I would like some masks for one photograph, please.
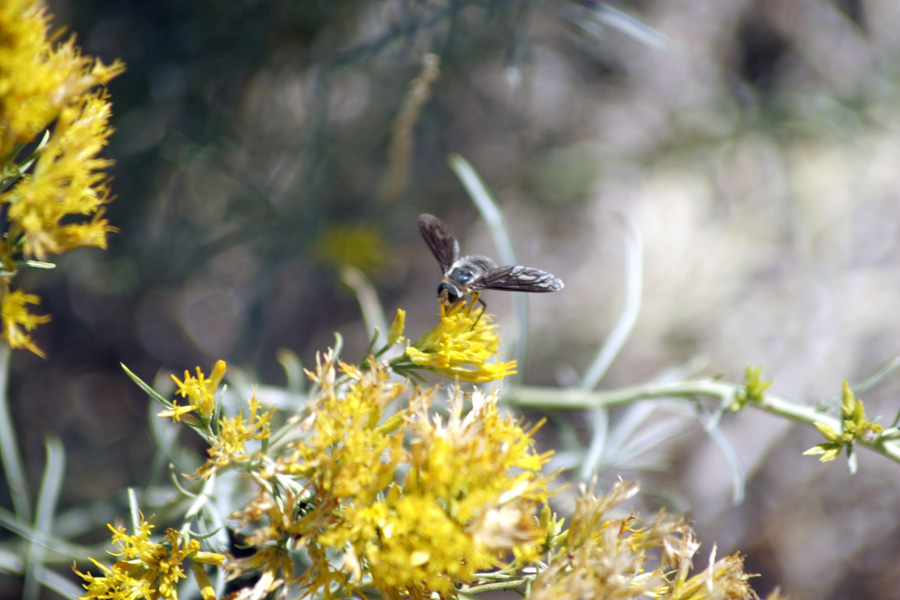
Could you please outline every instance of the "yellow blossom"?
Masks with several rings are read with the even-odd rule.
[[[82,98],[76,105],[65,107],[60,113],[50,140],[41,150],[32,173],[28,174],[13,188],[0,196],[0,201],[10,204],[8,214],[13,236],[23,235],[22,253],[26,256],[43,260],[50,254],[60,254],[78,247],[87,246],[106,248],[106,234],[114,230],[102,216],[102,208],[109,200],[109,191],[106,184],[107,176],[102,172],[112,161],[96,158],[111,131],[108,125],[110,106],[103,91]],[[88,222],[63,223],[71,215],[91,215]]]
[[[219,421],[215,444],[208,449],[209,460],[197,471],[196,475],[209,476],[218,468],[233,462],[240,462],[248,459],[245,446],[248,441],[267,439],[271,434],[270,422],[274,411],[261,411],[259,400],[254,393],[248,404],[248,415],[246,419],[242,412],[233,417],[222,417]]]
[[[224,361],[220,360],[215,363],[211,376],[207,379],[199,367],[196,368],[197,377],[190,376],[189,371],[185,371],[183,382],[173,375],[172,378],[178,386],[177,394],[189,400],[189,406],[180,406],[174,401],[171,409],[157,413],[161,417],[172,417],[176,422],[185,414],[195,411],[207,422],[212,416],[215,408],[215,393],[224,378],[227,366]]]
[[[0,315],[3,325],[2,339],[12,348],[24,348],[43,358],[45,354],[38,348],[32,339],[30,333],[40,324],[50,321],[50,315],[35,315],[28,312],[27,305],[40,303],[39,296],[32,294],[28,294],[20,290],[11,290],[5,286],[0,293]]]
[[[291,453],[282,459],[284,472],[315,479],[320,490],[336,498],[357,497],[367,504],[391,481],[402,451],[402,433],[383,426],[382,420],[387,407],[408,389],[404,384],[390,380],[390,372],[382,365],[376,364],[373,369],[364,372],[346,363],[340,363],[339,367],[351,381],[345,393],[339,396],[337,390],[326,383],[314,407],[312,430],[308,439],[290,446]],[[327,354],[324,361],[317,355],[317,372],[310,375],[311,379],[322,383],[334,380],[333,355]]]
[[[842,390],[841,419],[842,431],[837,431],[828,424],[821,422],[813,423],[826,440],[826,442],[821,443],[805,451],[803,455],[820,455],[820,462],[828,462],[837,458],[844,449],[852,449],[854,443],[859,440],[869,441],[882,433],[884,428],[879,424],[866,419],[863,401],[856,399],[847,381],[845,379]]]
[[[707,568],[691,576],[692,562],[700,546],[684,518],[674,519],[661,512],[651,519],[642,520],[632,513],[621,516],[611,515],[611,509],[633,497],[639,491],[636,484],[619,481],[609,493],[597,496],[584,485],[577,499],[569,530],[563,533],[565,539],[532,584],[527,600],[579,600],[583,598],[651,598],[657,600],[690,600],[753,599],[757,598],[749,584],[750,575],[744,572],[742,559],[737,553],[717,560],[714,547]],[[779,596],[774,594],[769,598],[773,600]]]
[[[725,557],[719,560],[715,560],[715,548],[713,548],[708,566],[705,570],[682,581],[677,579],[669,586],[662,586],[653,597],[669,600],[686,600],[750,599],[758,598],[749,584],[750,575],[743,571],[743,558],[737,553]]]
[[[429,493],[415,494],[393,493],[383,501],[387,506],[387,514],[375,527],[376,536],[365,540],[354,540],[358,546],[357,552],[366,559],[375,587],[381,590],[408,590],[414,594],[417,590],[426,598],[429,591],[447,595],[460,582],[471,581],[477,572],[494,566],[497,561],[487,547],[477,545],[461,524],[449,516],[435,496]]]
[[[405,318],[406,314],[404,310],[398,308],[389,329],[387,339],[387,345],[391,346],[403,340],[403,333],[405,325]]]
[[[418,414],[413,424],[412,462],[415,468],[415,477],[406,484],[415,489],[426,489],[446,498],[448,512],[462,522],[468,522],[480,516],[482,512],[517,497],[545,501],[547,480],[539,474],[550,455],[533,452],[533,434],[537,427],[529,431],[523,430],[517,421],[501,414],[497,405],[498,395],[496,391],[487,395],[476,389],[470,396],[472,408],[463,414],[463,394],[457,389],[451,399],[450,413],[445,420],[428,414],[424,403],[418,407]]]
[[[535,451],[534,435],[539,425],[528,428],[498,408],[498,391],[462,393],[457,383],[446,406],[434,409],[438,389],[423,390],[395,378],[391,362],[368,359],[363,367],[340,362],[332,351],[316,355],[316,367],[306,373],[314,383],[304,414],[288,420],[251,473],[258,494],[230,516],[244,552],[240,558],[229,556],[224,564],[236,598],[255,600],[270,596],[339,598],[376,596],[393,600],[447,598],[508,584],[532,600],[645,597],[657,600],[712,600],[720,598],[754,598],[739,554],[711,560],[704,571],[692,573],[692,560],[700,547],[686,521],[661,513],[644,521],[633,512],[617,516],[612,509],[636,496],[638,486],[620,481],[608,494],[596,495],[585,486],[578,495],[568,529],[548,506],[552,476],[544,473],[550,454]],[[97,575],[81,574],[90,598],[172,598],[188,558],[205,600],[213,599],[213,589],[201,564],[222,560],[221,555],[198,552],[199,546],[170,531],[160,545],[149,541],[150,526],[144,522],[139,532],[131,536],[114,529],[120,560]],[[212,436],[209,468],[246,458],[245,442],[269,436],[269,414],[261,413],[254,395],[247,417],[222,418]],[[211,402],[226,369],[221,360],[208,380],[201,371],[178,382],[181,395]],[[856,402],[845,401],[845,416],[862,423],[865,415]],[[523,585],[522,573],[535,572]]]
[[[20,0],[0,3],[0,199],[6,226],[0,237],[0,285],[4,285],[3,339],[14,348],[25,348],[43,357],[28,333],[50,318],[27,314],[23,305],[38,303],[35,296],[8,292],[8,288],[17,271],[34,259],[44,261],[47,256],[86,246],[106,248],[108,233],[115,230],[103,216],[103,207],[111,198],[104,171],[112,162],[98,157],[112,131],[109,125],[111,106],[102,87],[125,69],[120,61],[107,65],[90,57],[82,56],[72,37],[60,42],[61,32],[51,33],[44,3],[38,0]]]
[[[16,144],[26,144],[38,137],[59,115],[60,111],[79,97],[98,85],[103,85],[124,70],[119,61],[107,66],[89,57],[82,57],[72,38],[54,47],[53,43],[60,34],[50,34],[48,17],[42,2],[35,0],[23,0],[15,2],[4,2],[0,8],[0,103],[0,122],[3,126],[0,142],[0,156],[7,156]]]
[[[413,439],[402,461],[406,475],[402,484],[393,484],[373,503],[366,498],[353,498],[339,509],[340,519],[318,537],[319,542],[338,550],[350,544],[357,560],[365,564],[375,587],[387,595],[389,590],[404,590],[414,596],[431,592],[446,594],[461,583],[471,582],[479,571],[503,564],[508,554],[519,559],[537,559],[545,534],[537,517],[539,506],[547,500],[547,479],[540,473],[549,456],[534,453],[532,431],[523,430],[515,420],[498,414],[496,394],[487,396],[476,390],[471,396],[473,408],[463,416],[463,395],[457,390],[451,400],[451,412],[445,421],[430,412],[431,393],[413,398],[407,417]]]
[[[533,429],[523,429],[517,419],[501,414],[495,394],[453,392],[446,417],[430,409],[436,390],[423,392],[392,379],[387,363],[370,361],[366,370],[339,362],[331,352],[317,356],[315,370],[307,374],[321,387],[306,418],[299,421],[302,437],[289,445],[274,467],[274,475],[258,482],[261,494],[236,515],[249,530],[242,539],[258,553],[260,562],[234,562],[233,569],[243,572],[272,562],[262,558],[272,547],[304,547],[312,567],[295,580],[307,594],[328,596],[340,590],[347,595],[365,587],[377,589],[385,597],[427,597],[432,593],[450,595],[461,584],[473,583],[481,571],[499,566],[522,565],[537,559],[549,532],[539,514],[547,499],[549,478],[541,472],[550,455],[534,451]],[[283,477],[293,478],[297,491],[279,486]],[[463,410],[468,400],[472,410]]]
[[[105,91],[92,91],[123,71],[123,65],[117,61],[107,67],[93,58],[82,56],[72,37],[62,44],[49,31],[48,18],[41,2],[25,0],[21,2],[4,3],[0,11],[0,156],[6,162],[7,184],[16,183],[0,194],[0,203],[7,204],[10,229],[7,239],[11,249],[42,260],[49,254],[58,254],[79,246],[106,247],[106,234],[113,230],[102,216],[101,206],[110,200],[104,171],[112,162],[98,157],[112,130],[109,126],[110,106]],[[38,146],[36,163],[28,174],[13,163],[17,150],[34,141],[53,124],[47,143]],[[91,217],[87,222],[62,223],[70,215]]]
[[[102,576],[73,570],[86,581],[84,587],[87,593],[79,598],[83,600],[115,598],[132,599],[146,598],[151,599],[161,598],[177,600],[177,587],[179,580],[185,578],[184,563],[190,561],[204,598],[209,599],[214,597],[208,578],[200,565],[221,565],[227,557],[217,553],[200,551],[200,542],[194,539],[187,540],[175,529],[167,530],[163,541],[159,543],[151,541],[150,536],[154,525],[143,519],[134,534],[128,534],[123,526],[118,528],[108,525],[113,534],[112,543],[119,548],[109,553],[120,558],[112,567],[108,567],[96,560],[90,559],[93,564],[101,570]]]
[[[596,496],[587,486],[583,486],[577,498],[569,529],[564,535],[566,540],[551,557],[548,565],[533,583],[528,600],[574,600],[584,598],[631,598],[646,597],[671,600],[688,597],[670,593],[674,589],[683,590],[689,571],[691,559],[699,547],[684,519],[671,519],[661,513],[645,524],[631,513],[615,518],[610,513],[611,509],[633,497],[639,491],[636,484],[619,481],[608,494]],[[743,598],[748,596],[731,596],[722,594],[695,598]]]
[[[516,373],[516,361],[497,362],[500,343],[495,324],[491,324],[492,315],[470,311],[464,301],[449,308],[442,304],[439,324],[406,349],[406,355],[412,363],[448,377],[478,383],[502,380],[508,376]],[[495,362],[487,362],[493,358]]]
[[[348,224],[339,223],[328,226],[314,247],[313,254],[314,258],[324,263],[337,267],[353,267],[364,273],[376,272],[384,267],[387,262],[388,246],[385,237],[379,229],[370,223]]]
[[[772,381],[767,381],[762,378],[762,367],[747,366],[745,373],[745,378],[746,382],[744,388],[736,393],[735,397],[729,408],[735,412],[743,409],[749,403],[760,403],[764,398],[764,392],[772,385]]]

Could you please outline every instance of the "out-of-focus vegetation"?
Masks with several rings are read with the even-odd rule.
[[[446,162],[456,152],[478,169],[502,206],[523,263],[550,270],[567,281],[563,293],[531,298],[529,361],[520,367],[528,383],[568,383],[583,370],[622,308],[622,240],[611,216],[620,212],[644,238],[644,294],[638,325],[607,378],[610,386],[662,378],[702,357],[706,372],[739,379],[747,364],[764,362],[778,393],[811,401],[835,401],[843,378],[858,383],[900,352],[900,68],[900,7],[891,0],[800,2],[721,0],[622,3],[501,1],[99,2],[51,2],[56,25],[67,24],[86,52],[108,62],[121,57],[129,70],[110,84],[117,130],[105,155],[116,161],[108,220],[120,229],[107,251],[66,256],[65,267],[29,280],[54,318],[36,337],[49,359],[15,356],[11,394],[26,458],[40,471],[43,437],[55,431],[70,454],[65,502],[110,498],[126,485],[142,482],[154,450],[144,440],[146,400],[119,371],[119,361],[150,381],[160,367],[178,371],[222,357],[276,382],[273,357],[280,346],[294,350],[306,364],[342,330],[347,353],[364,352],[368,339],[355,296],[339,279],[340,266],[353,265],[371,278],[385,307],[406,306],[411,330],[434,318],[439,270],[416,231],[416,215],[429,211],[452,223],[467,253],[497,254],[476,212]],[[748,571],[766,574],[753,585],[765,593],[777,582],[794,598],[898,597],[895,464],[864,454],[856,477],[800,455],[821,438],[765,416],[749,414],[725,427],[752,482],[744,505],[730,506],[728,470],[711,444],[692,438],[665,448],[666,469],[655,482],[681,491],[705,546],[746,552]],[[896,375],[867,392],[867,414],[893,414]],[[486,298],[502,321],[510,300],[499,291]],[[429,52],[440,60],[423,67]]]

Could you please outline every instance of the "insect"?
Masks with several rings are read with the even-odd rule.
[[[459,303],[465,295],[471,295],[473,304],[477,301],[486,307],[485,303],[477,297],[480,290],[489,289],[531,292],[553,292],[561,290],[564,286],[561,279],[545,271],[536,268],[521,266],[497,266],[491,259],[484,256],[474,255],[460,257],[459,243],[441,220],[431,214],[423,214],[419,216],[418,225],[422,236],[440,265],[443,273],[443,278],[438,288],[438,296],[443,303],[453,306]]]

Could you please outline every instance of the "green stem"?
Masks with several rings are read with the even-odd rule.
[[[510,579],[506,581],[502,581],[472,586],[465,589],[464,592],[467,595],[477,594],[489,591],[514,590],[528,583],[533,577],[528,578],[520,578]]]
[[[658,398],[680,398],[691,399],[702,397],[717,399],[725,406],[730,406],[745,389],[744,385],[715,380],[698,380],[661,384],[647,384],[597,392],[589,392],[576,389],[564,389],[523,386],[511,389],[504,394],[504,401],[513,406],[550,410],[580,410],[629,404],[639,400]],[[837,417],[821,412],[815,408],[774,394],[764,393],[759,401],[750,401],[747,405],[794,421],[812,426],[817,422],[826,424],[836,431],[842,431],[842,423]],[[867,448],[900,464],[900,441],[877,437],[871,440],[856,440],[856,444]]]
[[[9,406],[8,387],[8,381],[11,350],[8,344],[0,342],[0,455],[16,514],[22,522],[31,522],[32,518],[31,502],[29,496],[23,461],[19,451],[18,442]]]

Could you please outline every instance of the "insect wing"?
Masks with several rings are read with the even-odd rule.
[[[421,214],[418,223],[421,235],[440,264],[442,272],[446,273],[452,264],[458,259],[460,251],[458,241],[448,230],[444,223],[434,216],[429,214]]]
[[[504,266],[492,270],[470,286],[474,289],[492,289],[531,292],[554,292],[562,289],[564,285],[561,279],[545,271],[535,268],[520,266]]]

